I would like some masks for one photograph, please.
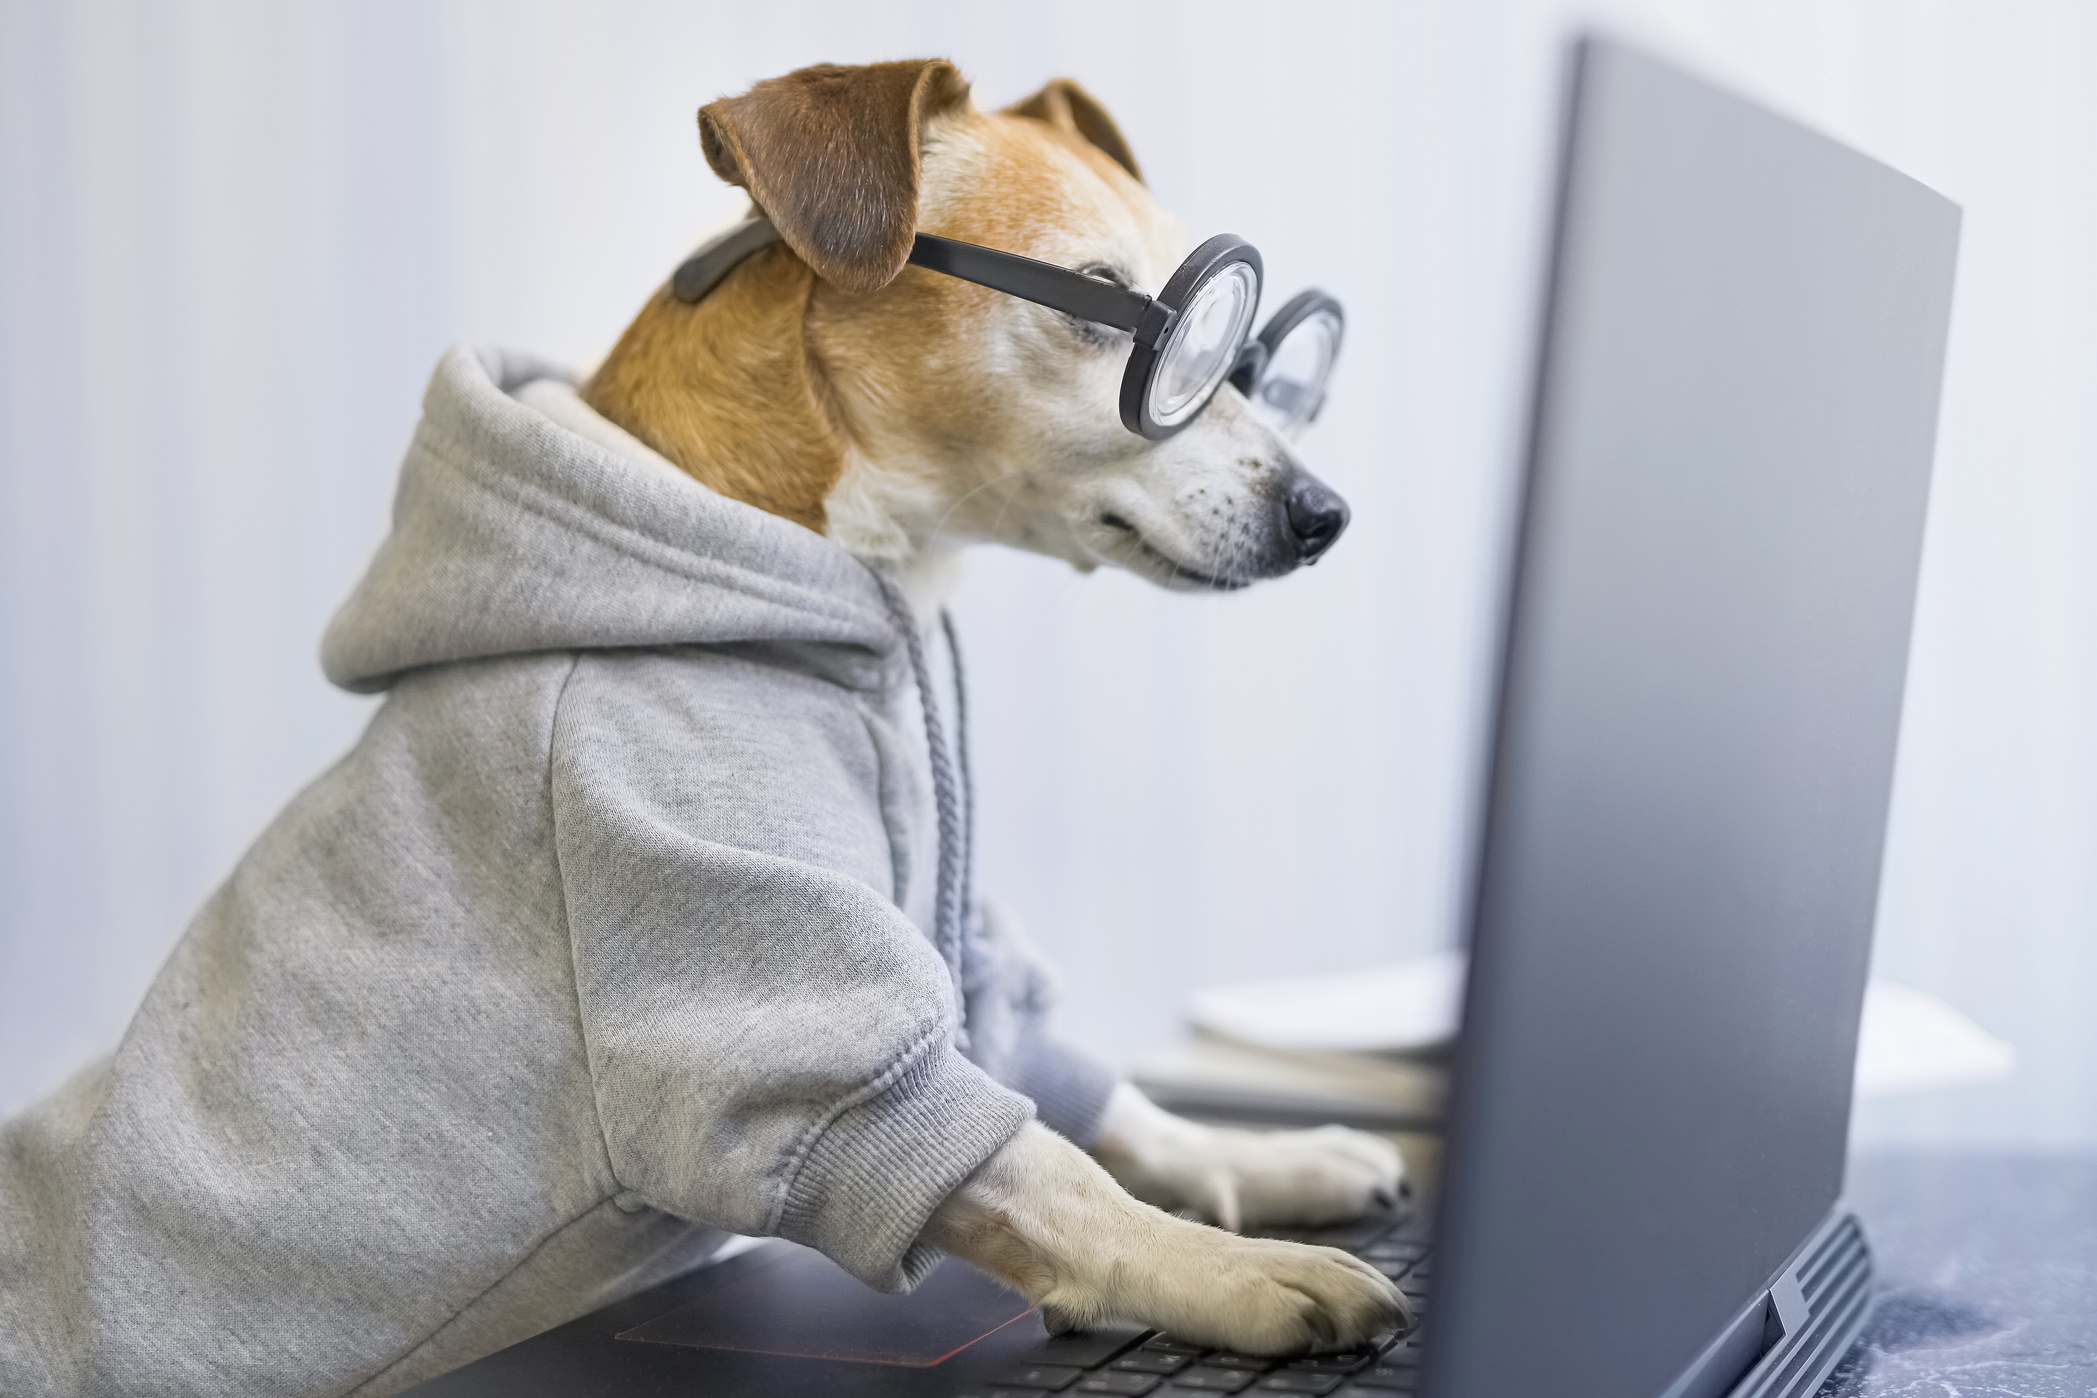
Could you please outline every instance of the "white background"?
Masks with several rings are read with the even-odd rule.
[[[1449,941],[1528,345],[1563,35],[1595,16],[1894,163],[1963,203],[1968,219],[1880,929],[1879,969],[1948,998],[2023,1052],[2012,1082],[1870,1108],[1863,1139],[2060,1146],[2097,1141],[2097,242],[2097,9],[2073,0],[1734,0],[1730,3],[1028,3],[380,3],[0,4],[0,1112],[22,1104],[110,1045],[188,916],[284,799],[353,741],[369,706],[325,687],[313,658],[321,627],[377,541],[424,377],[449,341],[486,338],[580,361],[600,353],[703,227],[735,207],[696,152],[695,107],[804,62],[948,54],[993,106],[1071,74],[1117,114],[1161,199],[1196,236],[1235,230],[1263,248],[1277,294],[1316,281],[1343,296],[1353,316],[1343,376],[1307,454],[1357,511],[1350,536],[1317,570],[1236,598],[1188,599],[1014,555],[979,555],[959,604],[976,677],[987,884],[1021,912],[1066,968],[1071,1031],[1124,1061],[1170,1038],[1187,987],[1249,975],[1358,965]]]

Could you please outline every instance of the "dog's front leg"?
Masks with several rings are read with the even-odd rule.
[[[1192,1208],[1232,1232],[1247,1226],[1313,1226],[1348,1219],[1393,1202],[1403,1177],[1403,1162],[1394,1147],[1379,1137],[1333,1125],[1305,1131],[1259,1132],[1210,1127],[1166,1113],[1125,1082],[1115,1088],[1101,1123],[1095,1155],[1134,1196],[1168,1209]]]
[[[926,1229],[926,1240],[998,1277],[1040,1308],[1052,1332],[1120,1318],[1158,1327],[1191,1341],[1274,1355],[1349,1346],[1410,1322],[1409,1310],[1393,1284],[1366,1264],[1336,1250],[1273,1240],[1246,1238],[1169,1215],[1130,1196],[1102,1167],[1067,1140],[1031,1122],[940,1205]]]

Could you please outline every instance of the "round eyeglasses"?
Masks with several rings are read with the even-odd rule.
[[[1089,275],[985,246],[918,233],[907,262],[1132,334],[1133,342],[1121,385],[1119,413],[1126,428],[1154,441],[1168,438],[1190,424],[1227,381],[1243,392],[1257,418],[1292,438],[1319,414],[1345,329],[1340,302],[1321,291],[1305,291],[1286,303],[1254,337],[1251,332],[1262,289],[1263,262],[1253,245],[1228,234],[1206,240],[1179,266],[1156,297]],[[712,239],[683,263],[672,278],[673,295],[690,304],[703,299],[740,261],[781,238],[769,220],[757,216]]]

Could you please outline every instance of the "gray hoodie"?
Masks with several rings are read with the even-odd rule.
[[[186,932],[114,1054],[0,1130],[0,1395],[388,1393],[689,1268],[731,1232],[782,1236],[820,1249],[873,1287],[905,1289],[935,1260],[917,1236],[938,1202],[1033,1116],[1087,1144],[1112,1077],[1040,1032],[1044,983],[1008,923],[973,916],[958,977],[936,945],[942,813],[952,922],[957,831],[950,781],[935,802],[926,721],[895,594],[865,566],[814,532],[708,492],[580,405],[558,370],[500,351],[456,348],[437,367],[402,474],[391,535],[325,637],[322,660],[336,684],[388,695],[356,747],[276,819]]]

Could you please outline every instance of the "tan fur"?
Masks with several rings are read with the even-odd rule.
[[[966,540],[996,539],[995,522],[1028,521],[1034,512],[1007,493],[1042,451],[1040,416],[1024,410],[1024,393],[1051,387],[1065,367],[1007,331],[1014,320],[1055,321],[1058,314],[957,279],[911,267],[871,296],[850,297],[820,286],[811,302],[808,329],[832,383],[859,461],[877,464],[892,498],[919,482],[940,511],[901,521],[904,536],[883,547],[875,540],[832,534],[854,551],[900,562],[915,554],[938,527]],[[1001,114],[969,114],[940,124],[922,203],[923,230],[1075,268],[1111,255],[1140,269],[1176,258],[1180,235],[1133,179],[1103,154],[1038,121]],[[1116,457],[1132,457],[1144,444],[1107,416],[1104,447]],[[1011,538],[1020,547],[1058,553],[1038,538]],[[955,499],[971,500],[979,510],[952,514],[945,506]]]
[[[825,378],[804,341],[804,324],[815,278],[806,264],[788,249],[774,247],[755,255],[696,307],[679,302],[666,286],[658,290],[581,393],[589,405],[715,491],[821,532],[826,528],[824,502],[843,472],[848,446]]]
[[[968,84],[945,60],[918,60],[848,67],[818,65],[758,83],[746,94],[709,103],[698,113],[702,147],[710,165],[722,179],[747,189],[793,249],[826,281],[846,292],[870,292],[886,284],[904,266],[916,228],[921,161],[920,136],[927,121],[968,105]]]
[[[1033,119],[1067,133],[1108,156],[1140,183],[1142,176],[1132,151],[1116,124],[1101,105],[1076,83],[1067,79],[1056,79],[1030,97],[1005,109],[1010,114]]]
[[[864,292],[864,274],[837,282],[838,247],[821,256],[826,275],[812,275],[811,260],[776,248],[740,266],[695,308],[659,289],[581,391],[585,401],[715,491],[828,533],[826,501],[854,459],[877,459],[974,489],[989,481],[1011,429],[1007,384],[983,373],[985,324],[1010,297],[902,264],[908,236],[878,289]],[[862,141],[862,148],[882,152],[887,190],[874,204],[885,217],[907,191],[909,237],[920,230],[1051,260],[1069,261],[1068,229],[1100,226],[1103,207],[1146,224],[1159,257],[1171,253],[1178,230],[1162,219],[1131,172],[1134,162],[1109,118],[1073,84],[1058,82],[1007,113],[980,114],[943,78],[938,101],[897,101],[905,64],[877,65],[876,96],[849,105],[917,122],[906,140]],[[761,193],[784,206],[793,170],[822,154],[820,147],[757,134],[807,106],[777,93],[753,110],[750,97],[708,104],[701,124],[739,142],[721,161],[774,160],[769,176],[733,163],[728,170],[795,245],[797,240]],[[930,142],[947,158],[934,188],[923,188],[922,146]],[[1072,109],[1119,147],[1128,167],[1084,138]],[[925,540],[910,539],[876,551],[891,558],[915,551]],[[805,225],[818,227],[805,202],[796,204]],[[1053,113],[1056,121],[1011,113],[1029,109]],[[841,204],[860,195],[841,189],[831,197]]]

